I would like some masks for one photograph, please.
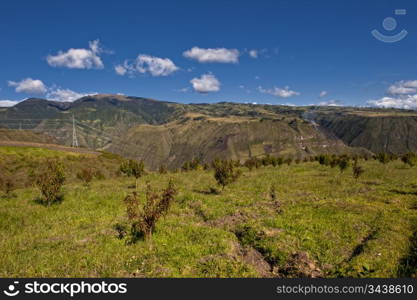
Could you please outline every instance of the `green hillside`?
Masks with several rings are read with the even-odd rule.
[[[337,154],[350,153],[370,153],[364,149],[346,147],[344,143],[337,139],[333,139],[318,131],[307,121],[297,118],[277,117],[264,119],[232,116],[226,117],[214,117],[195,113],[191,113],[176,121],[161,125],[140,125],[131,129],[106,150],[120,154],[126,157],[143,159],[149,168],[156,169],[163,165],[171,169],[181,167],[184,162],[195,158],[203,162],[209,163],[217,158],[244,161],[251,157],[261,157],[268,155],[301,158],[324,153],[333,153]]]
[[[396,160],[385,165],[373,160],[359,162],[366,172],[358,179],[353,179],[351,166],[342,173],[338,169],[312,162],[254,169],[240,168],[243,173],[239,179],[219,192],[211,170],[161,174],[149,173],[140,179],[138,190],[140,201],[144,201],[146,182],[156,189],[163,189],[171,178],[179,191],[167,215],[158,221],[151,242],[142,238],[130,243],[124,199],[132,190],[133,179],[121,176],[95,178],[88,187],[72,175],[83,166],[105,167],[109,174],[118,170],[118,159],[106,154],[96,157],[89,157],[40,149],[0,148],[0,162],[9,161],[8,167],[27,168],[26,164],[32,162],[34,167],[39,166],[39,160],[54,157],[58,158],[67,166],[66,173],[69,179],[64,186],[63,202],[48,207],[38,203],[39,191],[31,185],[23,186],[13,192],[14,196],[0,199],[0,276],[5,277],[293,277],[305,276],[316,277],[405,277],[416,276],[417,196],[417,171]]]
[[[175,168],[194,158],[210,161],[217,157],[233,159],[241,159],[271,153],[297,158],[320,153],[363,153],[367,150],[374,153],[381,152],[401,154],[411,151],[417,151],[417,112],[408,110],[343,107],[297,107],[277,105],[260,105],[225,102],[210,104],[183,104],[136,97],[104,94],[84,97],[71,103],[49,101],[41,99],[29,99],[9,108],[0,108],[0,126],[12,129],[34,130],[54,138],[57,143],[68,146],[72,144],[73,126],[72,117],[75,116],[78,141],[81,146],[92,149],[109,151],[139,160],[144,160],[150,168],[156,168],[163,164]]]

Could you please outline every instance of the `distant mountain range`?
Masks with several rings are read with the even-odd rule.
[[[417,150],[417,111],[392,109],[305,106],[301,107],[274,105],[257,105],[225,102],[212,104],[183,104],[136,97],[103,94],[83,97],[74,102],[57,102],[33,98],[25,100],[12,107],[0,109],[0,127],[11,129],[28,129],[49,136],[59,144],[71,145],[72,139],[73,115],[76,122],[76,132],[80,146],[101,150],[105,150],[136,159],[143,159],[150,169],[156,169],[162,164],[170,168],[176,168],[194,157],[208,162],[217,157],[243,160],[253,156],[274,155],[289,156],[297,158],[323,153],[372,153],[381,152],[402,153]],[[13,140],[13,134],[18,140],[23,135],[14,131],[8,131],[7,140]],[[0,134],[0,139],[6,139],[5,129]],[[26,134],[25,139],[30,141],[30,135]]]

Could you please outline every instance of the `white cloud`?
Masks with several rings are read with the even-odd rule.
[[[121,65],[115,66],[115,71],[117,74],[122,76],[126,74],[132,75],[136,72],[143,73],[149,73],[153,76],[167,76],[179,69],[169,58],[163,58],[151,56],[149,55],[141,54],[132,62],[126,61]]]
[[[204,74],[199,78],[193,78],[190,82],[192,85],[194,90],[200,93],[216,92],[220,90],[220,83],[218,80],[214,75],[210,74]]]
[[[392,95],[400,95],[413,94],[417,93],[417,80],[412,80],[414,81],[400,81],[390,86],[387,91],[387,94]]]
[[[371,100],[367,101],[367,105],[368,104],[379,107],[383,107],[387,108],[389,107],[393,108],[412,109],[417,109],[417,80],[411,80],[407,81],[403,80],[393,84],[388,88],[386,92],[387,96],[385,96],[379,99]]]
[[[258,58],[258,51],[256,50],[251,50],[250,49],[249,54],[252,58]]]
[[[285,88],[274,87],[271,89],[265,89],[260,86],[259,85],[258,90],[262,93],[264,93],[272,95],[278,97],[285,98],[289,98],[291,97],[300,95],[300,93],[292,90],[290,90],[288,86],[284,87]]]
[[[12,81],[8,81],[8,85],[14,87],[16,92],[21,93],[21,92],[31,94],[42,94],[46,93],[47,89],[47,88],[41,80],[29,78],[27,78],[18,82]]]
[[[238,63],[239,53],[238,49],[215,48],[207,48],[207,49],[196,47],[194,47],[182,53],[184,57],[196,60],[201,63],[208,63],[212,62],[219,63]]]
[[[0,100],[0,107],[11,107],[15,105],[21,101],[5,100]]]
[[[98,94],[96,93],[80,93],[73,91],[69,89],[53,88],[55,89],[50,89],[46,95],[48,99],[56,101],[65,102],[72,102],[84,96]]]
[[[379,107],[390,108],[415,109],[417,109],[417,95],[401,95],[403,96],[396,97],[392,97],[388,96],[380,98],[381,99],[371,100],[367,101],[368,104]]]
[[[99,44],[99,40],[89,41],[89,49],[77,49],[71,48],[65,52],[59,51],[57,55],[47,55],[47,61],[50,66],[57,67],[65,67],[75,69],[101,69],[105,67],[99,55],[102,51]]]
[[[321,103],[316,104],[316,106],[343,106],[342,102],[340,100],[332,99],[334,100],[325,101],[319,102]]]
[[[166,76],[178,70],[178,68],[171,60],[167,58],[163,58],[155,57],[147,55],[139,55],[136,61],[136,67],[139,72],[144,73],[149,72],[153,76]]]
[[[328,92],[324,90],[320,92],[319,97],[320,98],[322,98],[328,95]]]
[[[116,73],[119,75],[123,76],[124,75],[127,73],[127,68],[126,68],[122,65],[116,65],[114,68]]]

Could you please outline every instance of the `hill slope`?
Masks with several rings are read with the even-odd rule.
[[[0,109],[0,126],[16,129],[20,127],[41,132],[56,139],[59,144],[72,145],[72,116],[75,115],[78,140],[81,146],[96,149],[103,149],[137,159],[143,159],[151,168],[164,164],[176,168],[185,161],[196,157],[209,160],[215,157],[240,159],[269,153],[299,157],[310,154],[352,152],[363,152],[363,148],[373,152],[385,151],[399,154],[411,151],[417,151],[417,112],[404,110],[340,107],[296,107],[273,105],[257,105],[225,102],[212,104],[184,104],[118,95],[95,95],[82,98],[72,103],[53,102],[42,99],[29,99],[20,103],[13,107]]]

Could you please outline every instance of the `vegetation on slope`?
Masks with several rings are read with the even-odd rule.
[[[295,276],[330,277],[348,276],[359,277],[383,277],[416,276],[415,235],[417,220],[417,176],[414,168],[398,160],[381,164],[378,160],[359,160],[365,171],[359,178],[354,179],[351,166],[343,171],[315,161],[254,168],[250,171],[241,166],[242,175],[219,193],[215,192],[216,183],[212,170],[200,170],[177,173],[149,173],[140,179],[138,185],[139,203],[145,203],[146,185],[162,191],[172,179],[178,191],[167,215],[159,220],[152,235],[152,248],[144,238],[129,244],[125,198],[131,191],[131,179],[120,177],[92,181],[88,187],[76,180],[70,181],[64,186],[64,200],[59,204],[45,207],[34,201],[40,192],[36,188],[28,187],[15,190],[16,196],[0,200],[0,277],[46,276],[69,277],[119,276],[154,277],[287,277]],[[67,154],[62,154],[63,162],[74,164]],[[81,167],[89,158],[80,159]]]

